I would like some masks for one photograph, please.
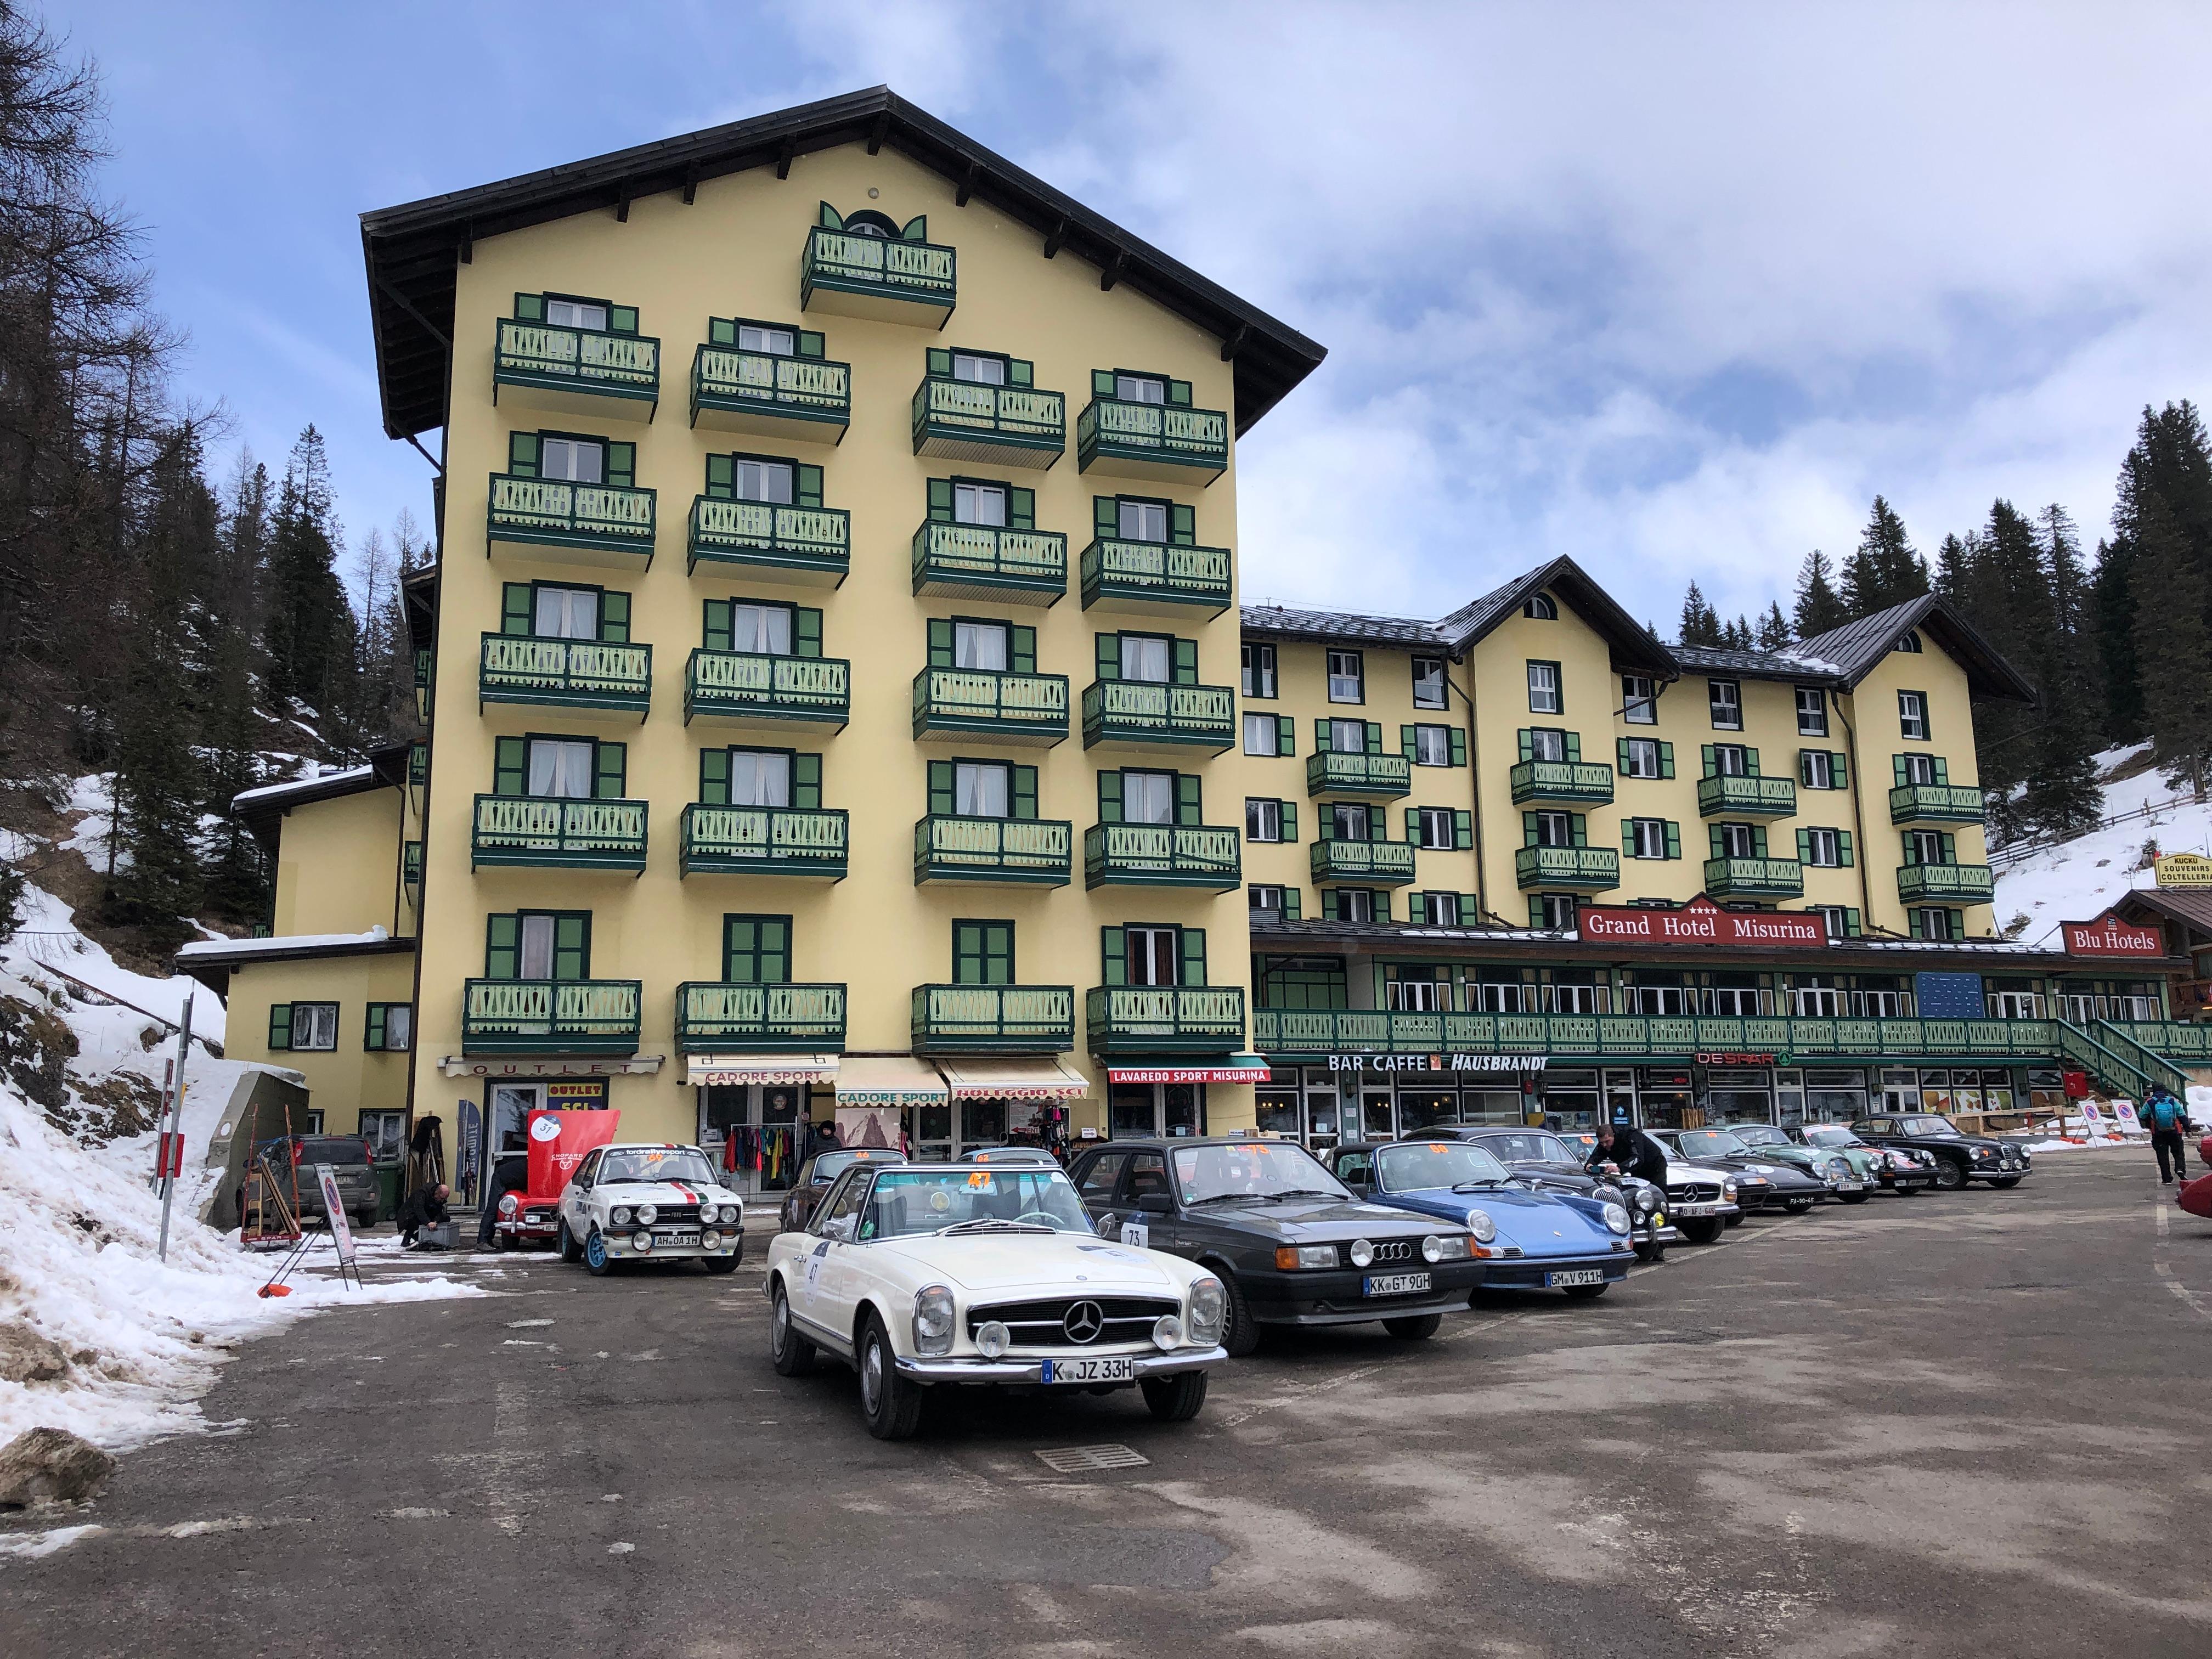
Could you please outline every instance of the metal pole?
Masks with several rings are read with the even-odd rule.
[[[174,1084],[171,1095],[170,1132],[181,1139],[181,1104],[185,1088],[185,1068],[191,1038],[194,992],[188,991],[179,1027]],[[162,1161],[162,1204],[158,1255],[165,1262],[175,1179],[170,1173],[169,1142],[165,1139],[159,1142]]]

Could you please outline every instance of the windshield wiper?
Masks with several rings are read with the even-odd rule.
[[[1186,1208],[1222,1201],[1242,1201],[1250,1199],[1270,1196],[1267,1194],[1228,1193],[1224,1192],[1184,1200]]]
[[[934,1236],[944,1236],[968,1231],[1003,1231],[1050,1233],[1057,1230],[1041,1224],[995,1218],[980,1218],[954,1223],[936,1230]]]
[[[1510,1183],[1511,1177],[1486,1177],[1456,1183],[1451,1188],[1455,1193],[1482,1190]]]
[[[1291,1188],[1277,1190],[1262,1195],[1273,1200],[1279,1201],[1298,1198],[1315,1198],[1334,1200],[1340,1198],[1340,1194],[1320,1189]]]

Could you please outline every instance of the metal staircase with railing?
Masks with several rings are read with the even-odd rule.
[[[2086,1073],[2111,1094],[2140,1100],[2147,1092],[2150,1079],[2148,1073],[2135,1063],[2100,1042],[2087,1030],[2063,1019],[2053,1019],[2052,1025],[2057,1036],[2057,1047],[2061,1057]]]
[[[2109,1021],[2098,1019],[2093,1031],[2094,1041],[2133,1066],[2148,1084],[2161,1085],[2179,1099],[2186,1101],[2191,1079],[2176,1063],[2148,1048],[2130,1033]]]

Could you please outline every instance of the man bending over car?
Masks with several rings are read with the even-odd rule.
[[[1586,1163],[1586,1172],[1602,1177],[1608,1164],[1615,1167],[1620,1175],[1632,1176],[1663,1188],[1667,1165],[1666,1155],[1656,1144],[1632,1126],[1600,1122],[1596,1128],[1597,1143]]]

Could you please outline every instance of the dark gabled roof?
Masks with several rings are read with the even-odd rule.
[[[1711,677],[1759,678],[1843,688],[1846,684],[1835,664],[1796,647],[1774,652],[1676,645],[1668,647],[1686,671]]]
[[[364,215],[361,217],[385,428],[397,439],[443,424],[458,263],[466,260],[472,240],[586,212],[613,210],[620,217],[635,198],[695,186],[698,182],[772,164],[783,177],[794,156],[860,142],[874,153],[884,144],[956,183],[961,204],[977,198],[1036,231],[1054,251],[1067,251],[1100,268],[1103,287],[1123,283],[1221,339],[1223,359],[1235,363],[1235,426],[1242,434],[1323,360],[1325,349],[891,92],[878,87]]]
[[[1447,616],[1435,625],[1449,641],[1454,656],[1462,656],[1534,593],[1548,590],[1563,599],[1612,645],[1613,659],[1621,665],[1650,671],[1656,678],[1670,680],[1679,678],[1680,668],[1671,653],[1621,608],[1572,558],[1563,556],[1524,574]]]
[[[2151,889],[2131,889],[2095,914],[2101,915],[2106,909],[2140,924],[2142,915],[2179,921],[2209,935],[2212,935],[2212,891]]]
[[[1444,650],[1447,643],[1431,623],[1411,618],[1371,616],[1267,605],[1246,605],[1240,608],[1243,630],[1279,638],[1333,641],[1352,641]]]
[[[412,745],[403,742],[372,751],[368,765],[327,771],[315,777],[257,787],[233,797],[231,810],[258,842],[272,853],[276,849],[282,818],[295,807],[390,787],[404,787],[407,758]]]
[[[1971,694],[1990,700],[2033,705],[2038,696],[2036,690],[1949,601],[1929,592],[1800,642],[1793,651],[1832,663],[1846,685],[1856,685],[1893,649],[1904,633],[1916,629],[1932,635],[1967,672]]]

